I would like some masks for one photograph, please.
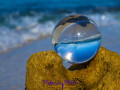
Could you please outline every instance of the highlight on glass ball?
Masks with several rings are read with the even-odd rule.
[[[52,43],[54,46],[55,51],[56,51],[63,60],[65,62],[73,64],[80,64],[88,61],[92,59],[96,54],[100,47],[101,41],[101,35],[95,22],[88,17],[83,15],[70,15],[61,20],[55,27],[52,34]]]

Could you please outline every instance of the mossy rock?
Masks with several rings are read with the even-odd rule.
[[[68,69],[65,68],[62,63],[62,60],[56,52],[52,51],[44,51],[33,54],[29,59],[27,63],[26,77],[26,81],[25,86],[26,84],[26,90],[62,90],[63,87],[63,90],[103,90],[119,90],[120,88],[120,56],[115,52],[110,51],[103,47],[101,47],[97,54],[92,60],[88,62],[83,64],[73,65]],[[65,83],[65,80],[72,81],[72,80],[78,83],[76,84],[72,84],[70,83],[62,85],[63,84],[57,84],[55,83],[50,85],[50,87],[48,83],[47,84],[43,84],[43,81],[46,80],[49,82],[60,82]]]

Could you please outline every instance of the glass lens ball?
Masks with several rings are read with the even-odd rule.
[[[61,20],[55,27],[52,34],[52,43],[53,45],[55,50],[64,61],[70,63],[74,64],[78,64],[83,63],[88,61],[95,56],[100,47],[101,41],[101,35],[95,22],[88,17],[83,15],[70,15]]]

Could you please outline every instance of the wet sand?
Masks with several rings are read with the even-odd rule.
[[[24,90],[25,86],[25,77],[26,67],[26,63],[31,54],[36,53],[42,51],[44,51],[53,50],[51,42],[51,39],[49,38],[45,38],[45,39],[33,41],[33,42],[28,44],[25,46],[15,49],[12,51],[2,54],[0,54],[0,90]]]
[[[46,37],[48,38],[45,38],[38,40],[32,42],[27,44],[27,45],[20,47],[6,53],[0,54],[0,90],[24,90],[25,88],[25,79],[26,67],[26,63],[31,54],[36,53],[42,51],[54,50],[53,49],[51,42],[51,38],[50,37]],[[118,30],[114,31],[111,29],[107,29],[109,30],[102,31],[102,27],[101,29],[102,37],[102,46],[106,47],[108,49],[116,52],[120,54],[120,32],[119,34]]]

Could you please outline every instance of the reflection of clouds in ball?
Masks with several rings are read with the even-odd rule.
[[[70,61],[71,61],[71,59],[72,53],[68,53],[65,58]]]

